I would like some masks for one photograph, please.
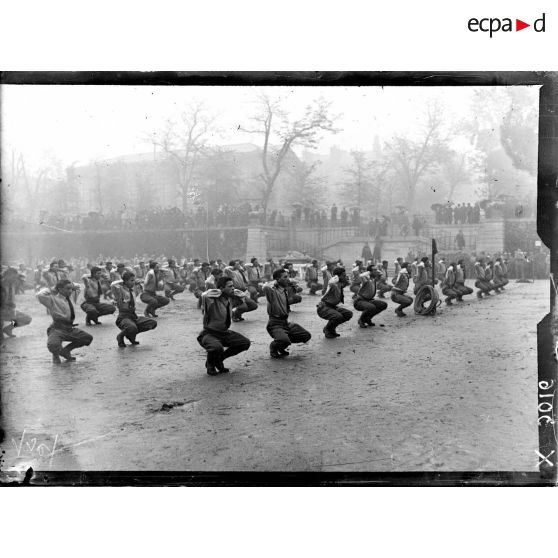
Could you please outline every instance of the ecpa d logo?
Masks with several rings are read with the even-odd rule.
[[[507,32],[520,31],[528,27],[532,25],[519,19],[515,18],[515,29],[512,22],[512,18],[480,18],[482,19],[472,18],[468,22],[468,29],[472,32],[488,32],[491,39],[495,32]],[[545,32],[545,12],[542,16],[534,21],[532,27],[535,32]]]

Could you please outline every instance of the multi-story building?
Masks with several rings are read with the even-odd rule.
[[[93,211],[105,214],[122,211],[132,213],[154,207],[168,208],[177,207],[183,209],[183,183],[180,179],[180,152],[176,159],[161,151],[149,153],[126,155],[67,168],[67,181],[69,190],[75,192],[78,214]],[[222,203],[238,204],[247,201],[254,205],[260,203],[262,195],[262,149],[252,144],[238,144],[205,149],[196,161],[188,189],[199,191],[215,209]],[[292,187],[291,169],[300,162],[295,153],[290,150],[285,161],[284,168],[279,176],[268,209],[286,209]],[[186,207],[190,204],[188,199]]]

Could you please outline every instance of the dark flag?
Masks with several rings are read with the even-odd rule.
[[[435,274],[436,276],[435,269],[435,261],[434,257],[438,252],[436,241],[435,239],[432,239],[432,286],[434,289],[435,283]]]

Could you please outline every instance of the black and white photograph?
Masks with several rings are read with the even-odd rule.
[[[358,78],[330,82],[302,75],[280,80],[261,73],[226,85],[211,77],[201,85],[194,79],[162,84],[147,76],[145,83],[112,74],[91,82],[62,73],[51,82],[9,79],[1,85],[2,270],[1,423],[1,483],[84,482],[112,484],[112,473],[147,473],[187,475],[202,482],[227,482],[227,475],[246,474],[244,482],[257,485],[263,472],[271,485],[283,475],[304,475],[308,485],[348,478],[397,480],[397,476],[459,475],[507,472],[508,483],[526,473],[543,480],[541,465],[555,471],[556,454],[539,446],[540,425],[554,425],[554,401],[540,398],[555,393],[554,380],[541,382],[538,323],[550,313],[551,253],[537,226],[540,162],[541,83],[504,76],[443,80],[426,86],[410,82],[402,72],[377,84]]]

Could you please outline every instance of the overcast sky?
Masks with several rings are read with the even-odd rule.
[[[414,134],[424,120],[424,112],[430,100],[437,98],[442,100],[448,121],[468,112],[472,87],[263,87],[172,86],[168,87],[36,85],[2,85],[1,89],[2,99],[2,148],[7,155],[12,149],[23,153],[30,167],[39,165],[46,155],[51,154],[60,160],[64,166],[127,154],[150,151],[151,146],[145,139],[149,133],[162,127],[166,119],[175,117],[192,101],[203,100],[209,110],[218,116],[217,121],[223,131],[210,142],[215,144],[260,143],[260,137],[239,131],[239,126],[250,126],[250,118],[257,110],[257,93],[263,90],[281,97],[285,108],[294,115],[301,112],[308,103],[321,96],[330,101],[332,113],[341,115],[335,124],[344,130],[337,134],[324,134],[317,151],[326,152],[334,145],[347,149],[372,149],[375,135],[386,141],[394,133]],[[534,103],[538,96],[537,88],[532,88]]]

